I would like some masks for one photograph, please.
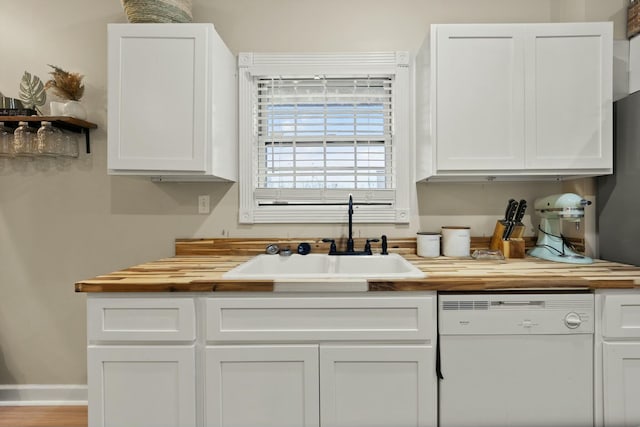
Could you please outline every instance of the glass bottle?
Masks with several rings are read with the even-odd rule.
[[[13,151],[16,157],[32,157],[37,151],[37,140],[35,130],[28,126],[28,122],[20,121],[18,128],[14,131],[13,146]]]
[[[37,152],[39,155],[50,156],[56,156],[60,154],[58,147],[60,143],[60,131],[52,126],[52,123],[48,121],[42,121],[41,126],[37,132]]]
[[[0,157],[13,157],[13,131],[9,128],[4,125],[4,122],[0,122]]]
[[[63,136],[62,141],[63,141],[62,148],[62,152],[65,157],[70,157],[77,158],[79,155],[79,151],[78,136],[69,132],[63,132]]]

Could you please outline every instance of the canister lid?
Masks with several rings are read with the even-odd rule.
[[[468,226],[442,226],[442,229],[470,229],[470,227]]]
[[[440,235],[440,232],[429,232],[425,231],[423,232],[418,232],[415,234],[422,235]]]

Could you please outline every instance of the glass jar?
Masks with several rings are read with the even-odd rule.
[[[4,125],[4,122],[0,122],[0,157],[13,157],[13,131],[9,128]]]
[[[13,146],[13,151],[16,157],[30,157],[37,153],[37,138],[36,131],[29,126],[28,122],[20,121],[18,128],[14,131]]]
[[[61,131],[53,127],[51,122],[47,121],[43,121],[37,132],[37,152],[39,155],[50,156],[54,157],[60,155],[61,135]]]
[[[63,156],[77,158],[79,155],[79,150],[78,135],[70,132],[63,132],[62,145],[62,152]]]

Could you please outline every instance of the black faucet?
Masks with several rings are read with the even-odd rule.
[[[371,242],[378,242],[378,239],[369,239],[367,240],[363,251],[356,251],[354,247],[353,230],[353,198],[351,194],[349,195],[348,210],[348,236],[346,244],[346,251],[338,251],[334,239],[323,239],[322,241],[326,243],[330,243],[329,255],[372,255],[371,246]]]
[[[353,199],[351,194],[349,194],[348,211],[348,235],[346,252],[354,252],[354,245],[352,229],[353,209]]]

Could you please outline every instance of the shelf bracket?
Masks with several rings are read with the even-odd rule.
[[[83,132],[85,136],[86,152],[88,154],[92,153],[91,152],[90,141],[90,130],[87,128],[85,128],[81,130]]]

